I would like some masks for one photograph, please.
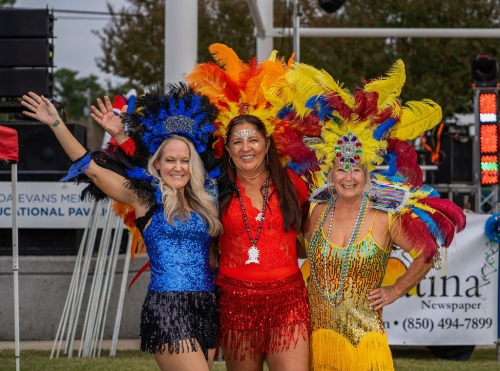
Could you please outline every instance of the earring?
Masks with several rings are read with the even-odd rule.
[[[231,155],[229,158],[229,165],[233,168],[234,168],[236,167],[232,164],[231,159]]]
[[[328,191],[332,197],[333,196],[336,194],[335,186],[334,188],[334,183],[330,183],[329,181],[328,186]]]

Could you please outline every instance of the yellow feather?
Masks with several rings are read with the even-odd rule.
[[[223,67],[230,77],[235,81],[239,81],[240,73],[247,69],[247,65],[243,63],[233,49],[223,44],[215,43],[209,46],[209,50],[213,57],[221,67]]]
[[[406,107],[403,107],[400,120],[394,127],[391,133],[391,136],[401,140],[409,140],[414,139],[419,135],[424,132],[431,129],[441,121],[442,117],[442,111],[440,105],[429,99],[425,99],[421,101],[410,101],[406,102]]]
[[[378,93],[378,98],[377,105],[380,110],[382,110],[388,107],[399,108],[398,99],[406,79],[405,68],[403,61],[399,58],[387,73],[387,76],[381,78],[370,82],[366,84],[363,90],[366,92],[374,92]]]
[[[299,116],[303,117],[309,113],[311,109],[306,109],[305,105],[310,98],[331,93],[335,93],[341,96],[344,101],[348,104],[353,104],[353,99],[348,90],[342,88],[326,71],[317,69],[309,65],[298,63],[294,63],[291,70],[287,71],[285,75],[286,80],[281,79],[277,80],[275,84],[270,91],[280,97],[284,104],[293,104],[293,105]]]

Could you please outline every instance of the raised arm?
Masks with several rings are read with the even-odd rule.
[[[36,119],[50,127],[53,132],[65,151],[72,161],[83,159],[90,155],[87,151],[76,139],[68,129],[58,114],[53,104],[46,98],[30,91],[29,95],[24,95],[21,104],[30,111],[22,111],[27,116]],[[111,171],[98,166],[93,160],[89,159],[89,161],[81,160],[82,166],[88,166],[84,172],[94,183],[98,187],[107,195],[114,200],[133,206],[136,210],[136,216],[143,215],[146,211],[140,204],[136,194],[125,186],[126,179]]]

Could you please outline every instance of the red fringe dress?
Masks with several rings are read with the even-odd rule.
[[[271,185],[269,198],[261,233],[256,246],[259,250],[258,263],[246,263],[250,258],[248,251],[251,245],[244,221],[239,199],[234,196],[222,220],[224,232],[219,238],[221,255],[216,283],[220,291],[219,308],[219,344],[225,351],[224,358],[244,360],[246,352],[252,358],[260,358],[269,353],[287,350],[291,345],[295,346],[301,337],[305,340],[309,338],[310,329],[309,308],[306,288],[298,264],[296,249],[296,231],[285,232],[283,219],[274,186]],[[245,194],[244,188],[240,186],[242,199],[247,215],[252,238],[255,238],[259,225],[257,217],[260,212],[252,206],[251,201]],[[308,191],[306,184],[292,172],[288,172],[296,187],[300,205],[307,201]]]

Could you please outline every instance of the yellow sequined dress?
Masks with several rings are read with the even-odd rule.
[[[365,371],[394,370],[392,358],[382,320],[382,310],[375,311],[370,308],[367,298],[369,292],[381,285],[391,250],[377,245],[372,236],[372,229],[377,213],[374,217],[368,234],[353,244],[350,248],[334,246],[327,241],[323,228],[327,212],[323,212],[318,226],[313,233],[309,253],[311,272],[308,289],[311,314],[311,370],[316,371],[328,370]],[[338,293],[337,300],[331,300]]]

